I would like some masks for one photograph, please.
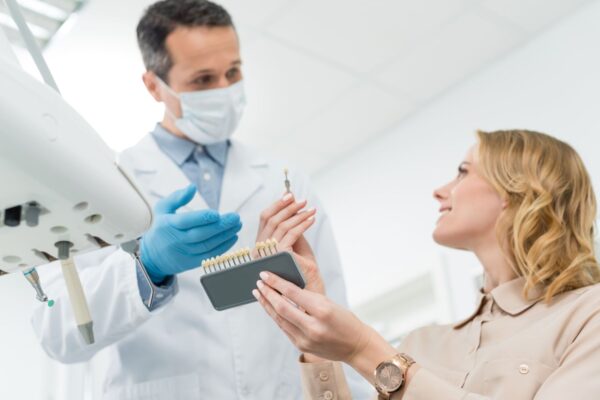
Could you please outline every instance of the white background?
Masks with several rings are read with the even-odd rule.
[[[360,34],[347,44],[353,29],[344,30],[344,21],[327,19],[333,28],[339,23],[344,35],[334,35],[320,48],[313,47],[313,32],[297,33],[310,10],[296,2],[263,1],[265,15],[252,14],[242,2],[230,0],[227,5],[244,17],[240,23],[250,105],[240,136],[284,157],[289,145],[304,149],[288,156],[309,171],[333,221],[346,274],[351,304],[384,332],[386,318],[404,321],[394,334],[424,322],[454,320],[469,307],[470,295],[444,286],[444,276],[469,276],[477,264],[470,256],[436,247],[430,236],[438,213],[431,194],[434,188],[454,176],[458,163],[474,139],[475,129],[527,128],[547,132],[571,143],[582,156],[598,188],[600,174],[598,151],[600,124],[600,54],[597,47],[600,34],[600,1],[575,2],[563,1],[465,1],[445,18],[428,10],[413,13],[437,26],[415,39],[420,46],[411,46],[411,30],[394,32],[392,39],[360,42]],[[160,108],[145,94],[139,77],[143,69],[136,51],[133,28],[145,1],[131,1],[131,7],[123,8],[123,2],[95,0],[55,40],[45,54],[65,97],[84,115],[116,151],[134,143],[160,118]],[[60,369],[45,359],[29,327],[29,311],[35,293],[21,276],[0,277],[0,300],[4,306],[0,331],[0,399],[67,399]],[[412,286],[424,300],[374,314],[383,293],[410,293]],[[389,60],[370,47],[393,50],[396,37],[399,50]],[[266,69],[264,62],[275,54],[282,55],[278,65]],[[280,103],[283,96],[287,106],[271,109],[268,102]],[[335,8],[329,4],[322,11],[335,15]],[[277,92],[274,86],[286,88],[284,93]],[[267,85],[271,77],[278,85]]]

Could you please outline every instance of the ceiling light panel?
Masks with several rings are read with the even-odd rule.
[[[40,47],[44,48],[52,38],[69,18],[80,9],[87,0],[16,0],[21,7],[21,11],[32,33],[35,37]],[[0,0],[0,27],[3,29],[11,43],[17,46],[24,47],[24,44],[20,34],[4,1]]]

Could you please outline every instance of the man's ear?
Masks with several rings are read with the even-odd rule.
[[[152,97],[158,102],[163,102],[162,98],[159,84],[157,76],[151,71],[146,71],[142,76],[143,83]]]

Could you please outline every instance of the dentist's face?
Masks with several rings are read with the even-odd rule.
[[[242,80],[240,48],[237,33],[233,27],[178,27],[168,35],[165,43],[172,62],[172,66],[167,75],[166,82],[172,90],[178,93],[224,88],[228,87]],[[153,73],[147,72],[145,77],[146,85],[155,99],[165,103],[166,107],[177,117],[181,117],[181,112],[179,100],[161,84]]]
[[[436,242],[444,246],[461,249],[474,250],[480,246],[484,246],[491,241],[497,242],[495,227],[496,223],[504,208],[503,200],[493,187],[478,174],[477,146],[473,146],[468,152],[464,160],[459,166],[457,177],[434,192],[434,196],[440,203],[440,216],[432,236]]]
[[[168,83],[177,92],[195,91],[222,88],[228,87],[242,79],[240,50],[237,33],[233,27],[178,27],[166,38],[166,47],[171,57],[172,66],[168,74]]]

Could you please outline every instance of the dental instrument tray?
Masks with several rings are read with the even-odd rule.
[[[257,301],[251,291],[256,288],[256,283],[260,278],[259,273],[265,271],[273,273],[284,279],[289,281],[301,288],[305,288],[305,279],[292,254],[285,252],[277,252],[277,244],[273,239],[263,243],[258,243],[253,252],[248,249],[242,250],[204,261],[202,265],[205,274],[199,279],[214,308],[220,311]]]

